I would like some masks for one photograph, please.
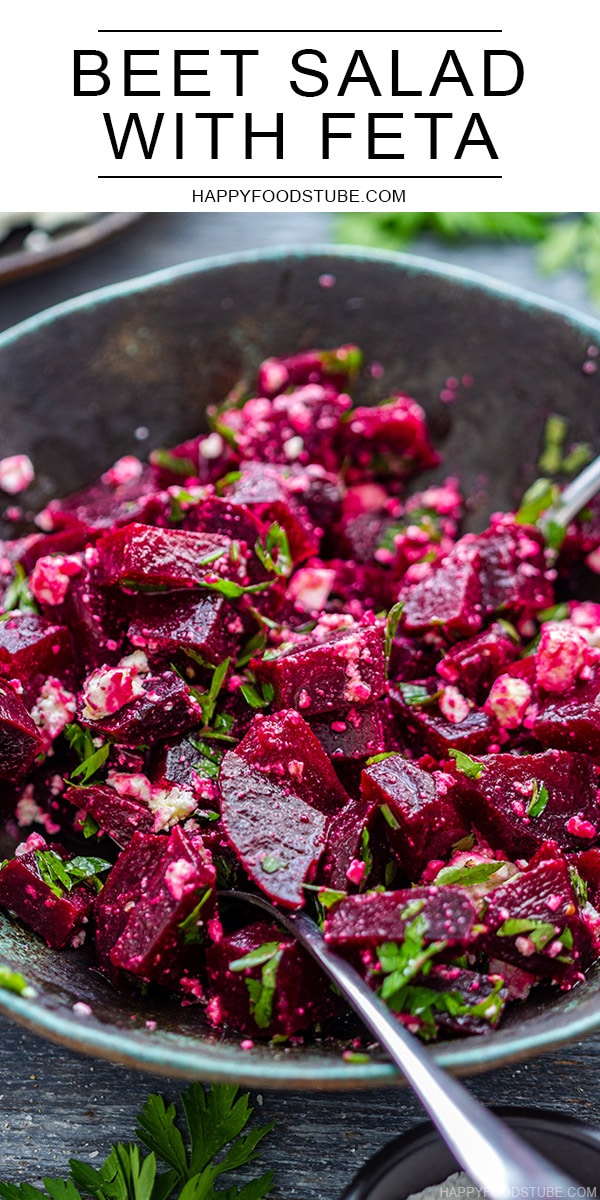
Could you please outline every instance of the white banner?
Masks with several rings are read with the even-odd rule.
[[[599,203],[596,139],[599,9],[587,0],[545,4],[461,2],[406,6],[396,4],[306,3],[300,6],[234,2],[215,7],[174,0],[169,5],[131,0],[80,3],[56,0],[52,5],[36,1],[3,9],[0,48],[0,128],[3,207],[8,210],[353,211],[374,209],[523,210],[597,209]]]

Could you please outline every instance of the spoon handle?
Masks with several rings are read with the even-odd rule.
[[[574,1195],[575,1181],[540,1156],[505,1124],[474,1098],[462,1084],[437,1064],[431,1054],[398,1021],[350,963],[341,958],[328,946],[315,922],[303,912],[282,912],[260,896],[241,893],[231,893],[237,900],[245,900],[264,909],[295,936],[332,980],[405,1076],[447,1144],[475,1184],[485,1189],[488,1200],[504,1200],[515,1195],[543,1195],[542,1189],[555,1197]]]
[[[561,494],[556,504],[546,511],[542,519],[544,524],[551,520],[565,529],[581,509],[585,507],[600,489],[600,456],[598,456],[568,485]]]

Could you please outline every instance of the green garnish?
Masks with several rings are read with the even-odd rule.
[[[406,704],[411,707],[422,707],[434,704],[442,696],[442,691],[438,690],[431,694],[424,685],[407,682],[399,683],[399,689]]]
[[[559,496],[559,489],[547,478],[538,478],[525,493],[520,506],[515,515],[515,521],[520,524],[535,525],[541,515],[556,502]]]
[[[269,683],[265,682],[260,685],[260,691],[252,682],[244,682],[240,684],[240,690],[246,701],[252,708],[259,709],[267,706],[272,703],[275,693],[273,686]]]
[[[392,647],[392,643],[398,628],[404,606],[404,602],[401,601],[396,603],[389,611],[387,615],[385,631],[385,652],[386,660],[389,660]]]
[[[74,722],[67,725],[64,731],[65,736],[70,747],[79,759],[79,764],[71,773],[71,779],[79,778],[83,785],[87,784],[102,768],[109,756],[111,747],[108,743],[97,748],[91,732]]]
[[[532,795],[527,807],[527,815],[533,818],[538,817],[545,809],[550,799],[548,791],[545,785],[539,783],[535,778],[532,782]]]
[[[426,946],[424,939],[427,929],[427,921],[423,914],[418,914],[405,928],[402,943],[385,943],[378,948],[378,958],[381,969],[385,977],[379,990],[381,997],[396,1011],[403,1011],[405,985],[419,973],[426,973],[431,960],[447,946],[447,941],[441,940],[435,941]]]
[[[262,592],[269,588],[273,584],[271,580],[251,585],[243,586],[238,584],[231,580],[222,578],[213,577],[210,580],[206,578],[198,581],[198,586],[210,590],[215,591],[230,599],[235,599],[247,594]]]
[[[213,893],[211,888],[206,887],[195,906],[189,914],[179,924],[179,929],[183,935],[184,944],[198,944],[203,942],[205,938],[204,929],[199,928],[200,913]]]
[[[15,563],[15,577],[7,587],[2,603],[4,618],[17,611],[27,613],[39,613],[39,609],[29,590],[28,577],[21,563]]]
[[[489,862],[476,864],[471,866],[455,867],[448,866],[441,869],[434,881],[436,885],[447,885],[454,884],[469,887],[485,882],[500,870],[505,864],[501,862]]]
[[[58,898],[62,898],[65,892],[70,892],[73,887],[84,880],[91,882],[97,890],[101,890],[102,885],[98,875],[111,868],[111,863],[98,858],[79,856],[63,860],[53,849],[34,849],[34,855],[42,880]]]
[[[372,870],[373,864],[373,859],[370,847],[370,837],[368,829],[364,827],[361,833],[359,854],[361,860],[365,865],[365,869],[363,877],[363,884],[367,880]]]
[[[266,534],[264,544],[259,538],[255,544],[255,553],[264,567],[278,576],[286,578],[290,575],[293,565],[287,533],[278,522],[273,522],[269,526]]]
[[[373,765],[390,757],[396,756],[398,752],[394,751],[390,751],[386,752],[382,752],[378,754],[372,756],[366,760],[366,767]]]
[[[262,966],[260,979],[247,978],[246,983],[250,998],[250,1010],[259,1028],[266,1028],[271,1023],[273,1002],[276,990],[277,969],[283,953],[283,948],[280,942],[266,943],[239,959],[229,963],[229,970],[236,972],[255,967]]]
[[[400,828],[400,824],[387,804],[383,804],[380,808],[381,813],[389,827],[394,830],[398,830]]]
[[[288,864],[269,854],[263,856],[260,865],[265,872],[269,874],[273,874],[281,870],[287,869]]]
[[[544,623],[548,621],[560,621],[568,619],[569,615],[569,608],[567,604],[563,602],[552,606],[537,613],[536,619],[540,623]]]
[[[35,989],[29,985],[27,981],[22,974],[14,971],[5,965],[0,964],[0,988],[28,998],[33,998],[36,994]]]
[[[579,907],[584,907],[588,901],[588,887],[587,883],[573,865],[569,865],[569,872],[571,884]]]
[[[106,1160],[99,1167],[71,1158],[67,1180],[44,1178],[45,1192],[28,1184],[0,1183],[0,1200],[81,1200],[86,1197],[96,1200],[261,1200],[272,1191],[274,1172],[269,1171],[245,1184],[229,1186],[224,1190],[216,1186],[220,1176],[257,1160],[257,1148],[262,1140],[274,1127],[272,1123],[243,1132],[253,1113],[248,1094],[239,1094],[236,1085],[213,1085],[207,1091],[200,1083],[193,1083],[181,1096],[183,1123],[173,1103],[167,1106],[161,1096],[154,1094],[149,1096],[137,1118],[136,1134],[147,1154],[136,1144],[113,1144]]]
[[[468,778],[475,780],[479,779],[485,770],[485,764],[478,762],[460,750],[450,749],[449,751],[450,757],[454,759],[457,769]]]
[[[176,475],[188,478],[197,475],[197,468],[190,458],[176,455],[165,449],[157,449],[150,453],[149,460],[152,465],[168,471]]]
[[[543,475],[552,476],[558,474],[562,468],[564,445],[567,432],[567,422],[563,417],[557,414],[553,414],[547,418],[544,434],[544,440],[543,449],[539,459],[538,466]]]
[[[526,935],[538,951],[542,950],[548,943],[557,937],[554,925],[536,918],[507,918],[496,931],[498,937],[514,937],[522,935]]]

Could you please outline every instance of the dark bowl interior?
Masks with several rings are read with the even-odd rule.
[[[366,1163],[344,1194],[341,1200],[401,1200],[434,1184],[443,1182],[460,1168],[451,1152],[431,1124],[427,1123],[392,1141]],[[504,1107],[494,1109],[528,1143],[555,1165],[570,1173],[582,1187],[595,1188],[600,1178],[600,1132],[559,1113]]]
[[[362,345],[368,362],[384,364],[383,380],[365,374],[358,392],[368,402],[401,388],[426,407],[434,439],[446,461],[436,474],[456,473],[471,496],[470,525],[481,525],[490,511],[512,506],[535,475],[544,424],[549,412],[561,412],[569,421],[569,439],[600,443],[600,376],[581,371],[590,343],[600,344],[600,324],[464,272],[400,255],[318,248],[312,251],[264,253],[187,265],[69,302],[0,336],[0,413],[3,454],[29,452],[38,476],[26,499],[33,511],[51,497],[87,484],[123,453],[138,453],[191,436],[203,426],[206,403],[220,399],[242,378],[250,382],[259,360],[269,355],[354,341]],[[400,1081],[401,1076],[378,1054],[368,1064],[344,1063],[338,1046],[313,1043],[293,1049],[260,1047],[241,1052],[237,1038],[219,1039],[208,1032],[197,1009],[118,995],[90,967],[85,952],[51,953],[40,940],[2,917],[0,925],[0,955],[29,977],[38,994],[34,1001],[0,991],[0,1007],[38,1032],[91,1053],[174,1075],[228,1079],[262,1086],[353,1087]],[[579,1036],[600,1024],[600,970],[596,966],[584,983],[567,995],[538,992],[526,1005],[515,1007],[500,1030],[486,1038],[447,1042],[433,1051],[443,1062],[461,1072],[482,1069]],[[448,376],[474,378],[451,406],[439,400]],[[86,1020],[71,1011],[77,999],[90,1003],[94,1015]],[[335,275],[335,286],[326,290],[319,281],[322,275]],[[142,444],[133,432],[144,425],[150,433]]]

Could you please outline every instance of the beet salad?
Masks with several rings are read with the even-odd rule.
[[[199,1004],[211,1026],[255,1039],[292,1040],[331,1029],[343,1003],[292,937],[251,910],[219,904],[219,888],[257,889],[286,910],[307,906],[322,924],[327,941],[352,962],[410,1030],[423,1037],[487,1033],[534,988],[572,989],[600,953],[600,605],[576,598],[575,578],[600,568],[600,505],[594,504],[565,532],[537,520],[558,492],[552,478],[537,481],[516,513],[496,513],[484,533],[460,533],[464,504],[457,478],[419,487],[414,477],[439,463],[419,404],[402,393],[365,408],[350,399],[363,359],[355,346],[264,361],[252,392],[239,390],[209,413],[210,431],[143,462],[126,455],[81,494],[51,501],[37,517],[35,531],[0,545],[0,783],[6,826],[20,844],[0,868],[0,905],[59,952],[92,946],[94,967],[117,989],[166,988],[176,1002]],[[13,494],[31,481],[32,465],[18,455],[0,463],[0,485]],[[578,454],[559,460],[556,415],[547,430],[558,473]]]

